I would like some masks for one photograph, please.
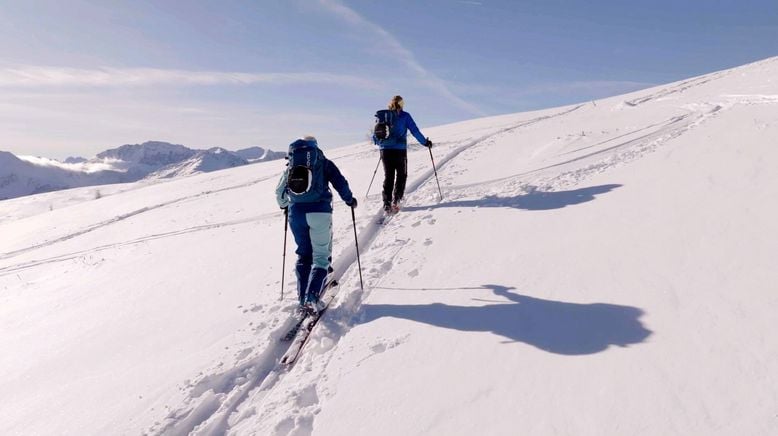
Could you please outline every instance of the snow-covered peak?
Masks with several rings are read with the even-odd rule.
[[[162,166],[180,162],[189,158],[195,155],[196,151],[179,144],[174,144],[158,141],[148,141],[141,144],[126,144],[114,149],[110,149],[100,153],[96,157],[99,159],[110,159],[119,160],[128,163],[139,164],[151,166]]]
[[[249,161],[260,160],[265,155],[266,151],[264,148],[257,146],[247,148],[238,150],[233,153]]]
[[[258,146],[254,146],[236,151],[233,153],[251,162],[259,162],[280,159],[286,156],[286,152],[280,151],[275,151]]]
[[[32,156],[16,156],[11,153],[0,151],[0,200],[33,194],[92,184],[107,183],[100,177],[92,177],[84,172],[69,168],[70,164],[66,164],[50,159]]]
[[[260,157],[255,159],[245,159],[239,154],[220,147],[214,147],[207,150],[195,150],[182,145],[158,141],[149,141],[139,144],[128,144],[101,152],[94,159],[69,158],[62,162],[44,157],[30,156],[15,156],[11,153],[5,152],[0,156],[0,178],[3,184],[0,188],[0,199],[75,187],[111,183],[124,183],[137,181],[148,177],[154,179],[169,178],[219,170],[252,163],[281,158],[284,154],[255,147],[259,150],[247,149],[256,155],[261,153]]]
[[[198,151],[194,156],[180,163],[169,165],[149,175],[148,178],[170,178],[190,175],[202,172],[210,172],[245,165],[249,163],[248,161],[223,148],[216,147],[206,150]]]
[[[0,150],[0,168],[9,168],[13,165],[17,165],[20,159],[12,153]]]

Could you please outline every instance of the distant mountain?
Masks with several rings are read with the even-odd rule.
[[[76,187],[114,183],[122,181],[123,174],[119,171],[107,170],[93,172],[77,171],[53,165],[31,162],[17,157],[11,153],[0,151],[0,200]]]
[[[69,157],[64,162],[38,157],[16,156],[11,153],[0,151],[0,200],[70,188],[105,184],[134,182],[145,178],[166,179],[213,171],[282,158],[286,153],[267,150],[261,147],[252,147],[234,152],[217,147],[206,150],[191,149],[182,145],[158,141],[148,141],[141,144],[127,144],[101,152],[91,159],[79,157]]]
[[[238,156],[248,161],[252,161],[261,159],[265,154],[265,149],[261,147],[257,146],[243,149],[233,152]]]
[[[194,156],[183,161],[165,166],[165,167],[149,175],[148,178],[170,178],[189,175],[204,172],[210,172],[222,169],[245,165],[251,163],[247,160],[230,151],[218,147],[210,149],[196,152]]]
[[[127,144],[117,148],[108,150],[97,154],[96,159],[106,162],[111,162],[123,167],[130,173],[139,174],[143,174],[141,178],[150,173],[158,170],[165,166],[183,162],[197,154],[197,150],[190,149],[182,145],[156,141],[150,141],[140,144]]]
[[[246,160],[252,163],[260,161],[266,161],[279,159],[284,157],[287,153],[283,152],[274,151],[255,146],[248,148],[239,150],[233,153]]]

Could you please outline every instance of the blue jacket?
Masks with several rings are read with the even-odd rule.
[[[321,201],[302,203],[290,203],[290,198],[287,192],[287,188],[288,170],[283,171],[277,186],[276,191],[277,202],[280,207],[290,207],[290,211],[305,213],[312,212],[332,212],[332,200],[333,196],[328,184],[333,185],[342,199],[346,202],[350,202],[353,197],[353,195],[345,178],[334,163],[328,159],[325,158],[323,170],[325,181],[325,192],[322,194]],[[290,146],[290,150],[292,149],[303,140],[298,140]],[[316,141],[311,142],[305,141],[317,148]]]
[[[409,130],[420,144],[424,145],[426,142],[426,137],[420,131],[410,114],[404,111],[400,111],[395,117],[389,138],[380,141],[373,135],[373,139],[374,144],[378,145],[380,149],[407,149],[407,131]]]

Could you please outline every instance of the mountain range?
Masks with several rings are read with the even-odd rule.
[[[133,182],[145,179],[166,179],[213,171],[282,158],[286,153],[273,151],[256,146],[236,151],[231,151],[218,147],[205,150],[192,149],[181,145],[158,141],[148,141],[140,144],[128,144],[101,152],[91,159],[80,157],[69,157],[63,162],[48,158],[25,156],[17,156],[9,152],[0,151],[0,200],[77,187]]]

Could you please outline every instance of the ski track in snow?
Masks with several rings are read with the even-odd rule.
[[[392,269],[410,240],[397,238],[378,241],[379,236],[406,226],[435,225],[435,218],[424,210],[433,206],[411,208],[383,225],[378,224],[382,210],[370,218],[357,237],[362,257],[370,253],[364,266],[365,292],[343,289],[311,338],[321,349],[316,361],[304,353],[294,368],[279,367],[278,362],[289,346],[278,340],[292,325],[292,318],[274,320],[275,326],[271,326],[267,346],[263,349],[250,346],[241,352],[234,367],[226,370],[218,365],[182,388],[187,392],[183,401],[164,418],[147,429],[144,435],[222,435],[241,428],[241,424],[249,420],[272,426],[265,434],[310,434],[313,430],[314,419],[325,399],[335,393],[317,391],[317,379],[327,380],[325,369],[334,354],[330,352],[351,328],[362,304]],[[472,148],[491,146],[500,135],[574,112],[586,105],[578,105],[559,112],[522,121],[475,138],[455,143],[441,142],[432,153],[450,144],[451,150],[436,161],[445,203],[472,195],[481,195],[492,186],[502,184],[504,191],[532,193],[540,187],[547,192],[578,183],[590,175],[641,157],[736,104],[772,104],[778,102],[778,96],[767,95],[743,96],[722,96],[726,101],[688,109],[688,113],[630,131],[559,155],[574,155],[565,161],[493,180],[454,186],[445,177],[456,158]],[[200,226],[145,237],[0,269],[0,275],[49,262],[62,261],[100,250],[224,226],[236,225],[267,218],[263,216]],[[202,196],[251,185],[278,176],[276,174],[243,185],[208,191],[137,210],[56,239],[0,256],[4,259],[73,238],[145,212]],[[408,184],[406,189],[408,204],[438,198],[438,186],[433,183],[434,171],[430,168]],[[698,86],[724,76],[714,74],[687,81],[623,103],[632,107]],[[352,248],[344,251],[333,264],[341,287],[356,286],[356,251]],[[401,343],[408,338],[381,340],[372,347],[369,358]],[[296,404],[296,416],[287,416],[277,400],[269,400],[273,393],[281,393],[282,401]],[[308,383],[289,388],[281,382],[290,371]],[[567,165],[576,167],[550,178],[543,178],[542,171]],[[527,176],[538,176],[530,183],[526,181]],[[281,302],[273,311],[284,310]],[[428,245],[434,242],[428,239],[422,243]],[[579,156],[574,154],[594,150]]]
[[[85,228],[51,240],[20,249],[0,254],[0,260],[11,258],[32,251],[72,239],[116,223],[126,220],[144,213],[188,201],[231,190],[243,188],[254,185],[279,176],[275,174],[254,180],[248,183],[223,188],[215,190],[209,190],[154,205],[141,208],[95,224]],[[1,273],[5,269],[0,269]]]
[[[251,392],[253,405],[278,387],[279,383],[287,372],[287,368],[279,367],[277,363],[290,346],[278,340],[291,326],[293,321],[290,317],[286,322],[271,332],[268,348],[254,357],[229,370],[218,374],[205,376],[190,388],[190,394],[184,405],[169,413],[163,422],[156,424],[145,433],[149,435],[219,435],[226,434],[230,427],[256,412],[253,407],[251,412],[243,411],[235,423],[230,423],[229,419]],[[447,154],[436,163],[439,170],[444,168],[450,161],[464,151],[492,137],[552,118],[561,116],[576,110],[582,106],[577,106],[559,113],[531,119],[466,142]],[[384,211],[378,211],[370,220],[370,224],[357,236],[361,252],[366,253],[375,239],[390,223],[378,224],[378,220],[382,217]],[[334,278],[340,280],[356,263],[356,250],[352,249],[341,254],[333,264],[334,270],[342,272]],[[434,172],[431,168],[405,187],[410,197],[424,184],[434,177]],[[342,296],[337,305],[329,311],[337,312],[336,318],[343,315]],[[307,402],[308,409],[319,403],[314,394]],[[359,303],[352,302],[346,312],[358,309]],[[312,429],[312,419],[304,422],[304,426]],[[369,295],[369,291],[365,291],[365,296]],[[336,339],[330,345],[335,346]],[[345,331],[337,336],[342,337]]]
[[[547,190],[558,190],[578,183],[589,174],[596,172],[601,172],[609,168],[627,163],[653,151],[662,144],[676,138],[726,107],[716,104],[706,110],[674,117],[663,122],[654,124],[572,151],[562,154],[565,155],[600,146],[613,141],[626,138],[640,132],[649,131],[633,139],[628,139],[615,145],[561,162],[535,169],[495,179],[468,184],[451,186],[451,190],[460,192],[468,188],[494,186],[504,186],[512,181],[522,180],[526,176],[541,173],[546,170],[572,164],[581,161],[590,160],[600,155],[606,155],[604,159],[579,168],[556,175],[550,179],[546,179],[541,176],[531,182],[522,182],[524,191],[531,193],[540,188]]]
[[[61,262],[88,256],[104,251],[133,245],[158,239],[177,236],[220,228],[240,225],[272,218],[277,218],[278,213],[274,212],[253,217],[190,227],[185,229],[166,232],[149,235],[127,241],[107,244],[43,259],[33,260],[0,268],[0,277],[45,264]]]
[[[681,93],[687,90],[723,77],[731,73],[729,71],[721,71],[683,81],[671,87],[663,88],[655,93],[645,96],[624,102],[627,106],[634,107],[647,102],[660,99],[676,93]]]
[[[241,421],[259,414],[258,423],[275,422],[272,428],[264,428],[264,434],[281,435],[289,434],[308,435],[312,434],[314,417],[321,409],[321,403],[327,399],[327,392],[316,393],[318,382],[327,379],[326,368],[333,353],[329,353],[353,325],[362,304],[369,299],[372,289],[376,288],[392,269],[393,265],[399,261],[398,257],[409,241],[397,238],[389,242],[374,244],[375,239],[386,229],[394,231],[407,225],[416,226],[423,224],[434,225],[436,221],[431,214],[424,214],[420,217],[412,214],[403,214],[382,225],[375,224],[383,212],[378,212],[359,237],[360,250],[365,254],[370,247],[371,258],[380,259],[377,263],[364,263],[366,288],[363,292],[342,293],[339,297],[337,306],[329,310],[327,319],[323,319],[318,330],[312,334],[311,342],[321,341],[326,343],[325,355],[318,353],[315,357],[320,360],[314,363],[311,357],[302,356],[299,365],[308,383],[286,391],[283,400],[284,404],[293,403],[297,405],[297,416],[279,416],[276,411],[284,409],[280,401],[267,404],[265,400],[277,386],[272,386],[267,390],[251,397],[251,406],[235,419],[232,428],[239,428]],[[631,161],[656,150],[661,145],[683,134],[731,105],[709,104],[697,110],[639,130],[658,129],[634,139],[630,139],[601,151],[592,153],[555,165],[501,179],[503,183],[508,179],[517,179],[553,167],[594,159],[607,152],[611,153],[605,159],[562,174],[543,183],[545,189],[551,191],[578,183],[591,174]],[[578,110],[583,106],[577,106],[563,112],[522,122],[467,142],[451,151],[438,162],[439,176],[453,159],[469,149],[480,146],[487,146],[497,137],[513,130]],[[428,186],[426,194],[421,190],[435,175],[431,169],[408,185],[408,202],[413,204],[417,200],[438,197],[437,185]],[[372,347],[373,353],[365,359],[395,346],[407,339],[383,340]],[[451,201],[452,189],[460,190],[461,186],[451,187],[444,191],[444,202]],[[520,184],[524,191],[531,195],[537,189],[534,185]],[[276,385],[282,380],[284,372],[272,379]],[[614,160],[612,152],[623,149]],[[404,209],[424,211],[425,207]],[[468,186],[482,187],[484,182]],[[348,259],[348,267],[357,259]],[[619,139],[613,138],[599,145]],[[424,245],[434,243],[428,239]]]
[[[276,403],[266,404],[269,397],[280,388],[286,374],[297,369],[311,373],[312,360],[304,355],[292,369],[279,367],[278,362],[289,346],[278,340],[292,324],[291,317],[270,333],[269,346],[255,356],[229,370],[205,376],[188,388],[190,392],[184,403],[168,415],[165,420],[146,431],[148,435],[222,435],[240,427],[241,422],[253,417],[277,423],[270,434],[310,434],[322,399],[316,392],[316,376],[307,375],[314,381],[300,389],[287,390],[282,397],[300,406],[298,416],[276,416]],[[578,152],[623,139],[613,146],[546,167],[490,181],[468,185],[444,187],[446,180],[441,178],[444,202],[454,200],[452,192],[514,180],[551,168],[595,159],[607,152],[609,157],[542,182],[544,189],[553,190],[578,182],[588,175],[637,158],[678,136],[723,109],[719,104],[635,130],[573,152]],[[325,342],[327,351],[332,350],[351,327],[359,308],[388,273],[409,241],[397,238],[387,243],[375,244],[376,239],[386,230],[393,231],[406,225],[417,226],[423,224],[434,225],[435,221],[431,214],[399,216],[383,224],[377,223],[384,213],[380,211],[369,218],[369,223],[357,236],[362,257],[369,252],[381,262],[363,264],[365,292],[341,292],[316,331],[312,333],[311,343]],[[585,105],[578,105],[557,113],[525,120],[474,139],[467,140],[436,161],[439,178],[458,155],[472,148],[491,145],[501,135],[538,123],[563,116],[581,109]],[[431,167],[406,186],[408,204],[438,196],[437,185],[433,183],[434,171]],[[334,263],[342,288],[355,283],[356,252],[353,248],[342,253]],[[374,345],[372,356],[398,344],[396,340]],[[523,183],[520,189],[531,194],[537,187]],[[713,79],[686,84],[674,93]],[[315,364],[317,368],[326,368],[328,361],[326,357]],[[614,160],[611,153],[620,149],[624,150]],[[241,408],[243,403],[250,403],[248,407]],[[322,372],[317,377],[327,377]],[[465,190],[463,196],[472,192]]]

